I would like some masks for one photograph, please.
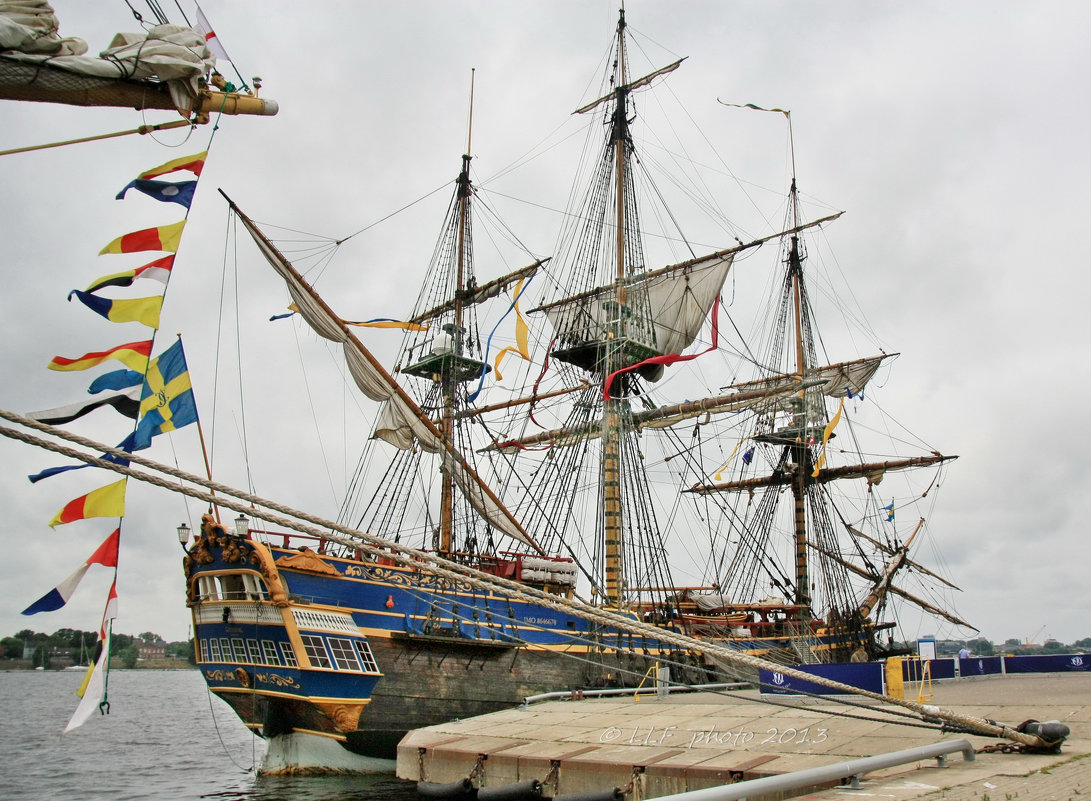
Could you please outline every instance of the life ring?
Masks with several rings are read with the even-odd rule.
[[[252,685],[251,676],[245,669],[240,667],[234,671],[235,676],[243,688],[249,689]]]

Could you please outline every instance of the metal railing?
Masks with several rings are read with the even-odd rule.
[[[664,692],[668,693],[713,690],[734,690],[751,689],[753,684],[746,682],[735,682],[733,683],[716,683],[693,685],[672,685],[665,688],[653,686],[630,688],[621,688],[557,691],[545,693],[524,697],[523,702],[524,707],[530,704],[543,701],[569,699],[576,700],[586,698],[631,695],[650,695]]]
[[[858,788],[861,777],[868,772],[910,763],[929,758],[937,758],[939,767],[946,767],[946,755],[961,751],[966,761],[974,761],[976,756],[972,746],[968,740],[962,738],[875,756],[867,757],[805,770],[698,790],[658,797],[655,801],[739,801],[821,785],[840,780],[848,780],[853,788]]]

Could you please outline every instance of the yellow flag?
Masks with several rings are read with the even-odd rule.
[[[812,474],[812,478],[817,478],[824,463],[826,458],[826,448],[828,441],[841,418],[844,404],[844,396],[842,396],[840,402],[839,408],[835,416],[827,425],[824,430],[823,439],[823,449],[816,463],[815,468]]]
[[[521,296],[524,281],[522,278],[516,286],[514,294],[515,299],[514,308],[517,317],[516,324],[516,347],[506,347],[498,353],[494,362],[494,369],[497,381],[503,380],[499,368],[504,358],[509,352],[515,353],[525,360],[530,361],[529,346],[529,328],[519,308],[519,300]]]
[[[126,478],[95,490],[70,502],[54,516],[49,525],[54,528],[58,525],[93,517],[124,517],[124,507]]]

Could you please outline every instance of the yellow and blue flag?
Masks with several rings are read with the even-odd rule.
[[[140,450],[149,447],[152,437],[158,434],[171,431],[197,421],[197,411],[181,341],[179,340],[149,364],[141,400],[141,417],[135,433],[134,450]]]
[[[122,200],[131,187],[159,201],[176,203],[188,209],[190,208],[197,181],[172,182],[149,180],[138,177],[127,185],[117,194],[116,199]]]
[[[113,322],[138,322],[151,328],[158,330],[163,297],[157,296],[133,299],[110,299],[78,290],[72,290],[68,295],[69,302],[74,296],[94,312]]]

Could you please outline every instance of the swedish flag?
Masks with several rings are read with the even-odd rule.
[[[197,421],[197,411],[181,341],[179,340],[150,363],[143,389],[140,410],[141,416],[135,433],[134,450],[140,450],[149,447],[152,436],[177,429]]]

